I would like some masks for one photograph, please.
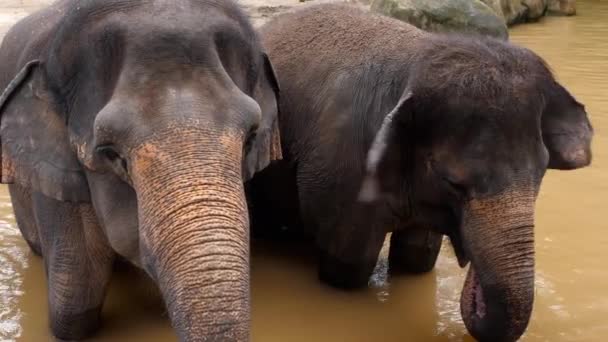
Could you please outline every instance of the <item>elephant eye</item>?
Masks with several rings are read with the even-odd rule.
[[[97,153],[98,153],[108,160],[110,161],[114,161],[120,158],[120,156],[112,145],[103,145],[96,148]]]
[[[244,150],[247,154],[251,149],[252,147],[256,137],[257,136],[256,129],[252,129],[248,134],[248,135],[245,141],[244,148]]]
[[[451,189],[458,193],[462,195],[467,193],[467,191],[466,187],[453,181],[447,177],[441,176],[442,181],[446,183]]]
[[[129,182],[129,174],[127,162],[125,158],[124,159],[113,144],[109,144],[97,146],[95,150],[101,157],[107,161],[107,162],[117,175],[127,182]]]
[[[456,181],[445,172],[442,172],[440,167],[438,167],[437,163],[432,157],[429,161],[429,165],[431,170],[441,180],[445,186],[453,192],[461,196],[465,196],[468,192],[466,186],[457,181]]]

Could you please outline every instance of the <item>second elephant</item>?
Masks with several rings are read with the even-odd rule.
[[[251,186],[255,228],[293,226],[313,235],[321,255],[319,274],[323,281],[345,289],[364,286],[372,272],[387,232],[393,231],[390,258],[391,268],[419,271],[432,269],[442,234],[450,236],[461,266],[472,263],[461,296],[462,317],[471,334],[481,340],[516,340],[528,325],[534,297],[534,205],[546,168],[573,169],[590,164],[592,129],[583,106],[556,81],[542,59],[527,49],[489,38],[431,34],[401,22],[343,5],[319,5],[279,17],[262,27],[263,40],[277,70],[282,88],[280,125],[284,159],[255,177]]]

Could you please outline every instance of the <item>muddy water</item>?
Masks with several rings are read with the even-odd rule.
[[[551,64],[559,78],[587,107],[596,130],[594,167],[574,172],[549,172],[545,179],[537,208],[537,293],[532,322],[523,340],[530,341],[603,341],[608,334],[608,270],[604,263],[608,258],[608,224],[606,217],[608,194],[608,3],[596,1],[579,2],[579,16],[572,18],[548,18],[541,23],[517,27],[511,31],[512,40],[535,50]],[[305,247],[258,244],[253,251],[253,340],[259,341],[470,341],[461,322],[458,302],[464,271],[458,268],[449,248],[444,248],[435,272],[427,275],[384,280],[382,262],[369,290],[353,293],[344,293],[319,284],[316,278],[314,259],[303,256]],[[17,231],[6,188],[0,187],[0,340],[47,341],[46,286],[41,260],[30,253]],[[113,281],[104,311],[104,327],[94,341],[175,341],[159,298],[143,277],[122,271]],[[29,9],[17,8],[12,13],[0,13],[0,35],[8,19]]]

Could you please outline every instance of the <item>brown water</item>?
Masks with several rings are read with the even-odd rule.
[[[537,208],[537,294],[532,320],[524,341],[604,341],[608,335],[608,269],[604,263],[608,258],[608,223],[606,217],[608,198],[608,50],[608,3],[597,1],[579,2],[577,18],[547,18],[541,23],[516,27],[511,32],[512,40],[533,49],[550,63],[561,81],[586,105],[596,130],[593,167],[574,172],[549,172],[545,178]],[[317,282],[315,260],[303,256],[298,246],[255,245],[253,256],[252,270],[253,318],[253,341],[469,341],[459,313],[459,295],[465,272],[458,268],[450,248],[444,248],[435,272],[424,276],[395,278],[386,283],[380,266],[370,290],[353,293],[339,292]],[[16,228],[6,188],[0,187],[0,340],[49,341],[47,325],[46,285],[41,260],[29,253]],[[122,272],[114,279],[104,311],[104,326],[94,341],[175,341],[159,300],[145,279]],[[3,13],[0,6],[0,36],[6,26],[7,19],[30,9],[19,8]]]

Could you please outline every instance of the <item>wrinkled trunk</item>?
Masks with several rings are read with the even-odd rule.
[[[471,335],[481,341],[515,341],[522,335],[528,324],[532,309],[534,297],[534,240],[533,235],[535,194],[533,190],[527,191],[519,190],[488,199],[470,201],[465,212],[462,229],[462,238],[465,251],[471,262],[461,297],[461,310],[463,319]]]
[[[241,159],[242,143],[238,137],[218,137],[209,141],[201,141],[200,135],[188,138],[179,133],[156,144],[152,143],[142,146],[135,151],[132,169],[134,182],[138,197],[140,224],[140,243],[146,269],[157,282],[163,295],[174,328],[182,341],[247,341],[249,337],[249,246],[248,217],[241,176]]]

